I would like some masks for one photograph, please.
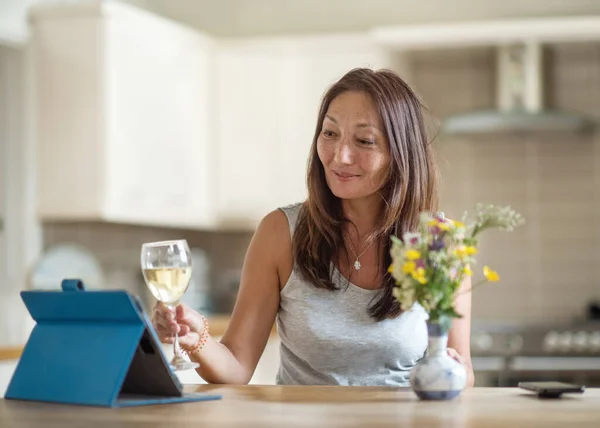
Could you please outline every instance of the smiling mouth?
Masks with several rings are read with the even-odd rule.
[[[347,180],[359,177],[359,175],[342,172],[339,172],[334,170],[333,173],[339,178],[343,180]]]

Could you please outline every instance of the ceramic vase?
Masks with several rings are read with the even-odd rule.
[[[428,350],[426,354],[412,369],[410,375],[410,381],[412,389],[421,400],[449,400],[458,396],[466,385],[467,375],[465,367],[448,355],[447,351],[448,331],[443,329],[439,323],[435,322],[428,322],[427,326],[428,332]]]

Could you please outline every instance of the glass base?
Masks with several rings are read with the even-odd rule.
[[[177,356],[173,358],[174,359],[170,362],[170,366],[173,371],[182,371],[194,369],[199,367],[200,365],[199,364],[195,362],[191,362]]]

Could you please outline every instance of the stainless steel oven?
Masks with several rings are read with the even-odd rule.
[[[582,384],[588,387],[600,387],[600,357],[565,357],[526,356],[522,357],[515,357],[510,361],[508,371],[502,372],[498,380],[499,386],[517,386],[518,382],[523,381],[546,381],[550,380],[571,383]]]
[[[497,386],[508,387],[515,386],[522,381],[543,381],[552,380],[582,384],[588,387],[600,387],[600,322],[592,321],[588,322],[545,328],[528,328],[493,325],[474,327],[471,340],[471,350],[477,386]]]

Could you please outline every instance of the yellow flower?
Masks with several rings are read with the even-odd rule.
[[[429,221],[428,220],[427,226],[432,227],[436,226],[438,225],[438,221],[437,219],[433,219]]]
[[[484,266],[483,273],[487,280],[491,282],[494,282],[499,280],[500,279],[498,273],[492,270],[487,266]]]
[[[444,231],[448,231],[450,228],[450,227],[447,223],[443,223],[441,222],[437,224],[437,226],[440,230]]]
[[[473,274],[473,273],[470,267],[469,266],[465,266],[463,270],[464,273],[468,276],[472,276]]]
[[[478,251],[476,247],[472,246],[467,246],[461,245],[454,250],[454,254],[460,258],[462,259],[463,258],[468,255],[469,256],[475,255]]]
[[[461,245],[454,250],[455,255],[462,259],[463,258],[465,257],[467,253],[466,250],[465,246],[463,246]]]
[[[411,249],[405,252],[405,254],[407,259],[412,260],[416,260],[420,258],[421,257],[421,253],[417,250]]]
[[[425,272],[424,268],[420,267],[419,268],[413,271],[412,273],[412,277],[417,281],[422,284],[425,284],[427,281],[425,277]]]
[[[390,273],[390,274],[394,272],[395,268],[395,266],[396,265],[392,264],[388,267],[388,273]]]
[[[467,255],[469,255],[469,256],[477,254],[478,251],[476,247],[472,246],[467,246],[465,249]]]
[[[415,262],[411,261],[407,261],[403,266],[402,269],[405,274],[410,274],[415,271],[416,266]]]
[[[419,277],[421,276],[415,278],[415,280],[421,284],[423,284],[427,283],[427,279],[424,277]]]
[[[454,224],[456,228],[464,228],[466,227],[465,224],[459,221],[454,221]]]

